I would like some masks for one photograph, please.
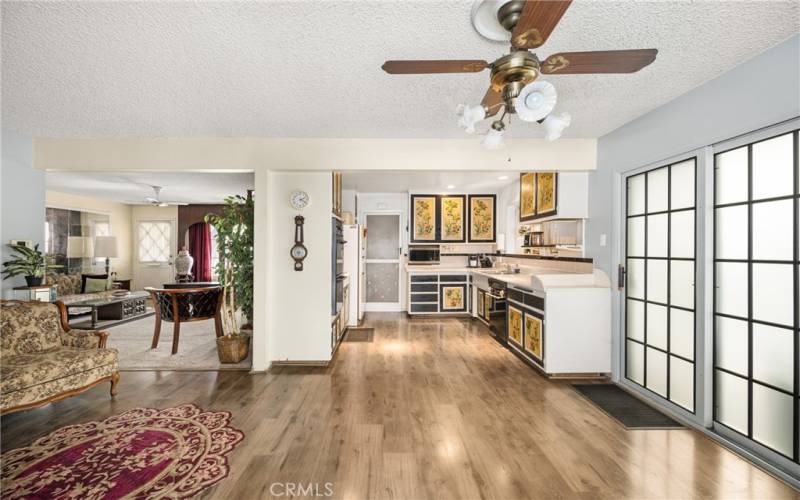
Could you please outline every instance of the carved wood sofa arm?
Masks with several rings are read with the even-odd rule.
[[[68,316],[66,307],[62,301],[57,301],[54,303],[58,306],[60,314],[62,344],[69,347],[86,348],[105,348],[109,332],[100,330],[84,330],[71,328],[68,321]]]

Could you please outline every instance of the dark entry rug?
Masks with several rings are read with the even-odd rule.
[[[668,416],[655,409],[613,384],[575,384],[574,388],[603,411],[623,424],[628,429],[664,429],[683,428],[684,426]]]
[[[347,330],[344,342],[372,342],[373,340],[374,328],[364,327],[351,327]]]

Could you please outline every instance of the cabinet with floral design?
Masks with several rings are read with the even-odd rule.
[[[496,241],[496,195],[474,195],[452,194],[443,195],[421,194],[411,194],[410,199],[410,243],[464,243],[469,242],[490,243]]]

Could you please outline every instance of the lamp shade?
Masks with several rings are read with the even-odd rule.
[[[117,250],[117,242],[115,236],[96,236],[94,244],[94,257],[113,258],[118,257]]]
[[[67,258],[88,258],[93,257],[93,246],[91,238],[80,236],[69,236],[67,242]]]

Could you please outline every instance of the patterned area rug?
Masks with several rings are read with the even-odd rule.
[[[3,453],[1,474],[3,498],[83,498],[100,499],[137,498],[190,498],[226,477],[229,471],[227,456],[244,437],[242,432],[229,426],[230,412],[205,412],[195,405],[188,404],[166,409],[136,408],[104,420],[63,427],[25,447]]]
[[[163,323],[157,349],[150,349],[156,317],[152,316],[106,329],[109,333],[108,346],[119,350],[119,365],[121,370],[229,370],[249,370],[251,363],[250,355],[240,363],[223,364],[219,362],[213,321],[186,322],[181,324],[178,354],[171,355],[172,333],[172,323]]]

